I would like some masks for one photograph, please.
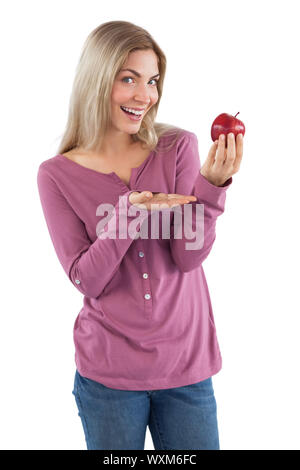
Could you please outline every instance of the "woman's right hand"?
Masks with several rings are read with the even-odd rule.
[[[154,193],[150,191],[144,191],[142,192],[132,192],[129,196],[129,202],[133,205],[140,208],[154,211],[155,210],[159,210],[165,208],[173,207],[196,201],[197,199],[195,196],[189,195],[174,194],[158,193]],[[150,197],[147,196],[149,193]]]

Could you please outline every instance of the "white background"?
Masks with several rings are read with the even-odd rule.
[[[103,22],[114,20],[130,21],[148,30],[164,51],[168,60],[164,90],[157,121],[171,123],[196,133],[199,141],[200,161],[204,162],[211,144],[210,129],[212,121],[220,113],[238,114],[246,127],[242,165],[227,193],[225,211],[218,220],[215,244],[204,265],[212,301],[219,342],[223,359],[223,369],[212,378],[217,401],[221,449],[300,449],[299,422],[300,417],[299,342],[299,169],[299,21],[297,1],[255,1],[141,0],[101,2],[97,1],[7,1],[1,4],[1,215],[1,325],[0,332],[1,382],[1,449],[85,449],[84,434],[72,391],[75,369],[73,337],[73,324],[82,306],[83,297],[69,281],[56,256],[48,233],[39,199],[36,180],[38,164],[55,155],[65,126],[72,83],[82,45],[90,31]],[[144,450],[154,449],[148,428]]]

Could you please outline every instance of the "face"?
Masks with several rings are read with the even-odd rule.
[[[157,57],[153,50],[141,50],[130,53],[127,60],[115,78],[111,95],[112,126],[119,131],[134,134],[138,132],[142,120],[151,107],[157,102],[158,98],[157,82],[159,78],[159,71],[157,61]],[[129,114],[122,110],[120,106],[132,109],[133,108],[142,112],[141,117],[134,114]],[[131,69],[132,71],[125,70],[123,69]]]

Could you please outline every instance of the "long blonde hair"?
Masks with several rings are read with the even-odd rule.
[[[130,51],[152,49],[158,57],[158,65],[160,76],[157,87],[158,93],[158,100],[145,116],[137,133],[132,135],[133,141],[142,141],[152,151],[156,149],[160,136],[164,134],[176,135],[167,150],[175,143],[182,129],[173,125],[162,123],[156,123],[155,119],[162,94],[164,78],[166,71],[166,57],[160,47],[146,30],[132,23],[125,21],[109,21],[95,28],[88,36],[84,44],[76,71],[69,103],[69,111],[67,123],[58,148],[59,155],[78,147],[88,150],[97,150],[101,148],[104,137],[111,121],[110,100],[114,79],[127,59]]]

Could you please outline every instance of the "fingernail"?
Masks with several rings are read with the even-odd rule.
[[[220,134],[222,135],[220,136],[221,140],[225,140],[225,135],[224,134]]]

